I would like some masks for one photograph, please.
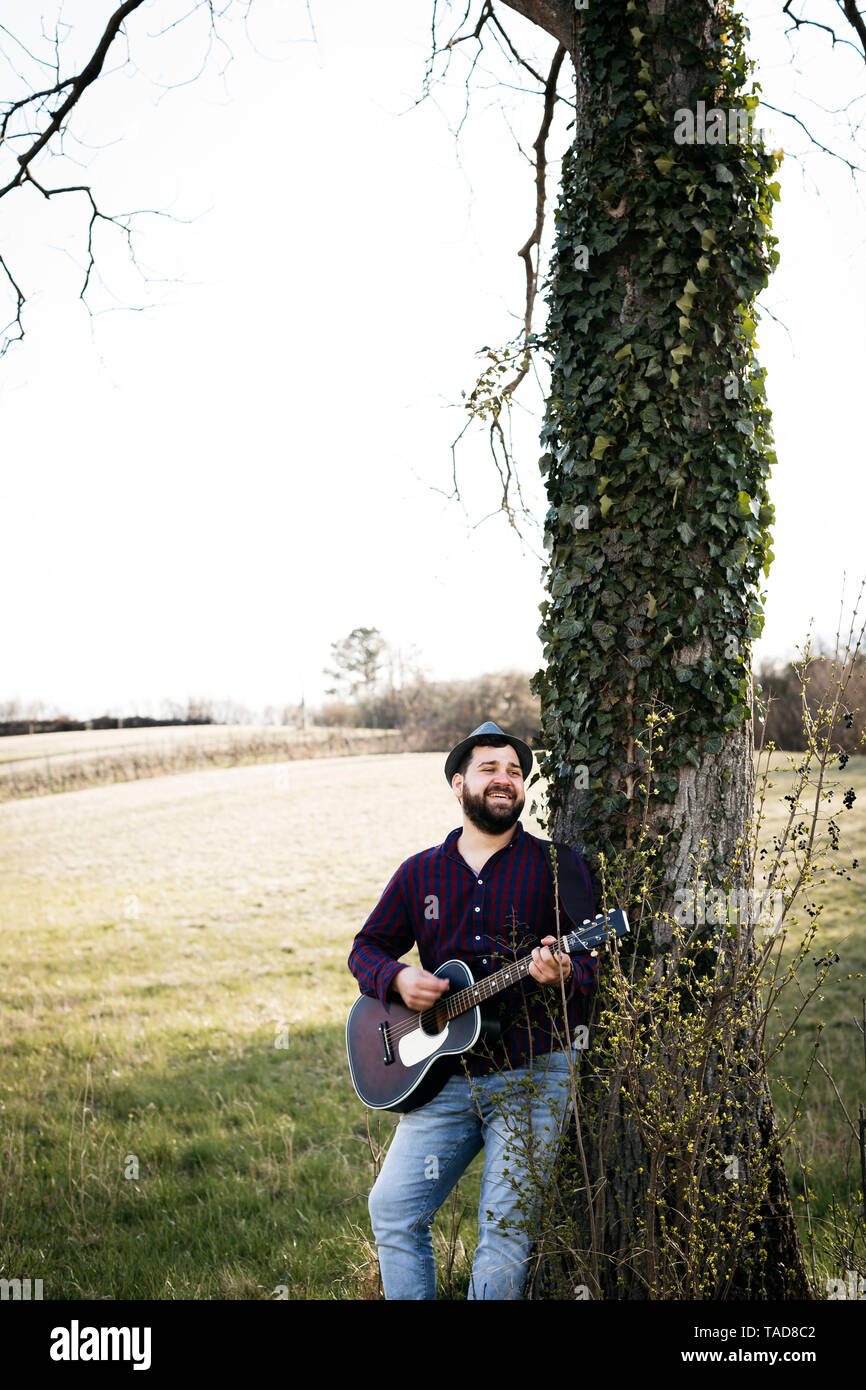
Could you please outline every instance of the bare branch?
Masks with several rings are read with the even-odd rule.
[[[504,386],[502,394],[511,394],[525,377],[529,370],[531,351],[530,342],[534,307],[537,293],[538,271],[538,260],[545,217],[546,191],[546,144],[552,121],[557,95],[557,84],[562,64],[567,52],[566,46],[559,44],[545,84],[543,117],[539,133],[534,143],[536,175],[536,218],[533,230],[518,254],[524,260],[526,275],[526,302],[524,318],[524,353],[521,365],[513,379]],[[533,247],[536,252],[536,264],[532,258]]]
[[[836,0],[845,17],[854,29],[861,41],[864,57],[866,57],[866,24],[863,17],[857,10],[855,0]]]
[[[109,49],[127,16],[140,7],[144,0],[126,0],[112,15],[89,61],[76,77],[59,82],[52,88],[40,93],[31,94],[30,100],[57,94],[69,87],[69,94],[52,115],[48,124],[27,151],[17,157],[19,171],[7,185],[0,189],[1,198],[13,188],[22,184],[27,176],[30,164],[61,128],[66,117],[85,91],[96,81],[102,70]],[[16,103],[17,107],[27,103]]]
[[[852,163],[844,157],[826,147],[812,135],[803,121],[792,113],[780,109],[761,99],[761,106],[780,114],[796,122],[805,132],[812,143],[824,152],[841,161],[848,167],[852,174],[866,172],[862,167]]]
[[[838,44],[851,47],[862,56],[866,57],[866,28],[853,0],[835,0],[841,11],[861,38],[862,52],[854,43],[847,39],[840,39],[832,27],[814,20],[796,16],[790,9],[793,0],[786,0],[782,10],[789,18],[795,31],[802,27],[814,27],[830,34],[833,49]]]
[[[91,188],[86,185],[70,185],[62,187],[46,188],[35,179],[29,170],[25,179],[47,199],[69,193],[83,193],[87,199],[91,209],[87,232],[87,247],[88,261],[84,280],[79,297],[84,301],[91,277],[95,267],[95,258],[93,248],[93,233],[97,222],[101,220],[116,226],[125,233],[130,257],[135,264],[132,245],[129,218],[137,214],[127,214],[122,217],[111,216],[100,211],[97,205]]]
[[[86,264],[79,296],[90,314],[87,294],[96,276],[95,230],[99,222],[109,223],[125,236],[130,261],[148,281],[135,257],[132,220],[142,214],[140,210],[114,215],[103,212],[90,185],[80,182],[48,187],[35,172],[40,157],[53,156],[78,163],[63,147],[69,133],[69,118],[84,94],[104,73],[107,58],[118,38],[126,42],[125,20],[145,4],[145,0],[115,0],[116,7],[99,35],[80,72],[64,75],[61,69],[63,45],[73,27],[58,21],[53,30],[41,24],[41,38],[51,56],[50,60],[33,53],[16,39],[22,52],[53,75],[53,82],[42,81],[35,89],[0,104],[0,149],[10,153],[27,141],[27,148],[13,157],[18,168],[0,189],[0,198],[29,184],[47,199],[67,194],[82,194],[90,204],[86,233]],[[216,30],[217,21],[233,6],[247,11],[252,0],[190,0],[183,14],[162,30],[172,29],[192,15],[204,11],[209,17],[209,39],[203,64],[190,81],[197,79],[210,57],[215,37],[222,42]],[[1,331],[0,355],[23,337],[23,310],[27,298],[5,259],[0,259],[0,284],[4,276],[15,302],[15,316]],[[124,54],[121,47],[120,66],[131,63],[128,42]],[[23,84],[26,80],[3,53],[8,65]],[[154,208],[145,210],[154,216],[171,216]],[[17,118],[25,128],[14,129]]]
[[[16,310],[15,317],[1,331],[3,340],[0,344],[0,357],[2,357],[12,343],[22,340],[25,335],[23,325],[22,314],[25,298],[2,256],[0,256],[0,266],[16,297]],[[16,336],[11,337],[5,336],[13,325],[17,330]]]
[[[580,12],[576,11],[571,0],[502,0],[507,6],[539,26],[565,46],[569,51],[573,51],[575,35],[580,26]]]

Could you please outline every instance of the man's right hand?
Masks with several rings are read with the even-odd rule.
[[[432,973],[414,966],[405,966],[394,976],[391,987],[401,998],[407,1007],[414,1010],[421,1011],[432,1006],[450,986],[450,982],[437,976]]]

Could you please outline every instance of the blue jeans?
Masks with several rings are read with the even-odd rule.
[[[526,1279],[536,1218],[571,1103],[568,1056],[561,1051],[536,1058],[532,1067],[468,1078],[458,1071],[431,1102],[401,1117],[368,1202],[386,1300],[436,1299],[436,1278],[431,1231],[434,1216],[472,1160],[483,1148],[485,1156],[479,1206],[478,1240],[468,1298],[489,1300],[520,1299]]]

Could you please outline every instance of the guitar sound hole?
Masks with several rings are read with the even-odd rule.
[[[447,1015],[445,1005],[440,1003],[420,1014],[421,1029],[425,1034],[433,1036],[442,1032],[447,1024]]]

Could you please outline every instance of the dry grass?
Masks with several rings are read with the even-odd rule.
[[[0,802],[212,767],[224,767],[302,759],[400,751],[406,748],[405,736],[394,730],[315,728],[307,730],[274,727],[220,726],[168,726],[159,728],[98,730],[80,732],[35,734],[0,739]]]

